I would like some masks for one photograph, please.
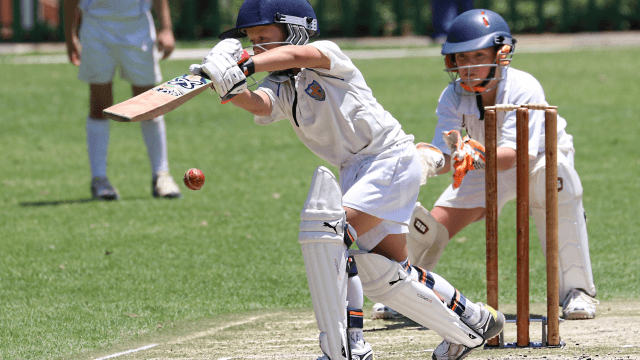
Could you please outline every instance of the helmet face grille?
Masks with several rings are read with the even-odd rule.
[[[303,26],[297,25],[287,24],[286,28],[288,33],[288,35],[285,41],[286,42],[292,45],[306,45],[309,40],[309,35],[307,31]]]
[[[495,63],[493,64],[485,64],[456,67],[444,69],[448,73],[451,79],[450,84],[454,84],[454,90],[458,95],[469,96],[473,96],[487,92],[495,88],[504,78],[509,65],[500,65]],[[468,73],[474,68],[478,68],[481,67],[488,67],[492,69],[487,78],[471,78],[463,80],[460,78],[460,74]],[[482,84],[478,86],[469,86],[470,82],[482,82]],[[496,81],[491,86],[487,86],[494,80]]]

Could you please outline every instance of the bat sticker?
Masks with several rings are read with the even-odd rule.
[[[158,92],[167,94],[172,95],[178,97],[183,95],[183,94],[179,92],[168,88],[162,87],[158,87],[153,89]]]
[[[208,84],[212,82],[205,78],[199,76],[189,75],[182,75],[152,89],[155,91],[179,97],[186,94],[195,89]]]

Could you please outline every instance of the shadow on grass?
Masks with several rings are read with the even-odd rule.
[[[18,204],[22,207],[33,207],[52,206],[56,206],[68,204],[79,204],[95,202],[110,202],[108,201],[92,198],[84,198],[86,199],[66,200],[39,201],[33,202],[22,202]],[[139,200],[146,199],[146,197],[137,197],[133,198],[128,198],[125,200]],[[122,201],[122,199],[117,200],[111,200],[114,202]]]
[[[77,204],[93,202],[99,200],[92,198],[86,198],[88,199],[66,200],[60,200],[44,201],[28,202],[24,202],[18,203],[22,207],[32,207],[51,206],[55,206],[67,204]]]

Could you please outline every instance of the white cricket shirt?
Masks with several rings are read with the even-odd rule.
[[[440,149],[444,154],[450,154],[450,150],[442,138],[442,131],[459,130],[464,129],[470,137],[485,145],[484,121],[479,120],[480,114],[476,101],[475,95],[468,93],[464,95],[460,95],[461,89],[454,89],[455,84],[450,84],[441,94],[436,112],[438,119],[432,144]],[[510,67],[505,70],[505,78],[498,84],[496,99],[496,104],[516,104],[539,103],[547,104],[542,86],[533,76],[525,72]],[[516,110],[507,112],[497,112],[497,146],[516,149]],[[529,123],[529,155],[535,157],[540,153],[544,152],[545,145],[544,126],[545,122],[544,111],[530,110]],[[558,150],[573,151],[572,136],[565,132],[566,120],[558,115],[557,124]]]
[[[331,164],[338,167],[357,154],[378,154],[396,144],[413,140],[414,136],[405,134],[398,121],[377,102],[361,73],[335,43],[328,41],[317,41],[309,45],[315,47],[331,60],[330,69],[302,69],[295,77],[295,88],[287,77],[270,75],[256,90],[264,91],[270,98],[274,109],[269,116],[255,116],[255,122],[261,126],[281,120],[288,119],[297,135],[310,150]],[[294,102],[296,106],[293,114]]]

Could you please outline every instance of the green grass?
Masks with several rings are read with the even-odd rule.
[[[178,180],[187,168],[199,167],[208,179],[201,192],[184,190],[184,199],[173,201],[153,199],[150,195],[150,168],[138,124],[112,123],[109,159],[109,178],[120,191],[123,200],[109,203],[89,201],[89,176],[84,127],[88,104],[88,86],[77,80],[77,68],[67,65],[2,65],[0,95],[2,100],[0,186],[0,359],[45,359],[86,352],[162,329],[174,321],[193,321],[222,314],[257,310],[311,307],[297,236],[300,210],[315,166],[327,165],[303,146],[286,121],[265,127],[254,125],[251,116],[230,105],[220,105],[216,94],[203,94],[166,116],[171,172]],[[536,76],[545,88],[548,102],[560,106],[560,115],[567,119],[577,149],[576,166],[584,187],[593,268],[599,299],[638,298],[640,294],[637,230],[640,224],[635,212],[640,199],[640,161],[634,150],[640,129],[635,66],[640,49],[516,55],[513,65]],[[379,101],[420,141],[431,141],[436,120],[434,111],[439,94],[448,81],[440,58],[415,58],[409,59],[356,61]],[[484,223],[476,223],[461,232],[449,245],[437,271],[476,302],[485,300],[484,267]],[[515,302],[515,203],[509,203],[500,219],[500,302]],[[545,300],[544,261],[532,222],[531,227],[531,290],[533,302]],[[430,179],[419,199],[429,209],[450,180],[449,176]],[[164,77],[184,73],[191,61],[163,62]],[[130,97],[127,83],[116,81],[116,102]]]

